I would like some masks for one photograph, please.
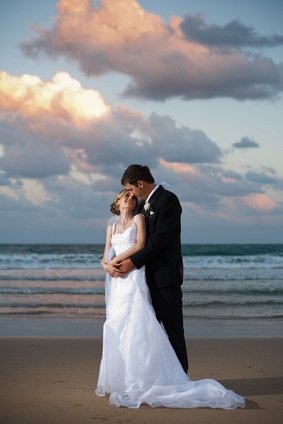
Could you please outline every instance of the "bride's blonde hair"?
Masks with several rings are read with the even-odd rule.
[[[122,189],[116,196],[114,201],[110,206],[110,210],[113,214],[118,215],[120,215],[120,209],[118,203],[118,202],[123,196],[127,191],[126,189]]]

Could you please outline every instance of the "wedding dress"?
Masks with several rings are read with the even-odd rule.
[[[185,408],[207,407],[229,409],[245,406],[244,398],[227,389],[215,380],[207,379],[192,381],[183,370],[163,328],[156,319],[145,278],[145,267],[139,270],[135,269],[125,278],[116,278],[106,277],[106,319],[103,330],[103,351],[96,393],[99,397],[110,394],[109,403],[116,406],[124,406],[130,408],[137,408],[143,403],[156,407]],[[136,235],[136,225],[134,220],[132,225],[122,233],[112,232],[112,245],[117,255],[130,247],[135,243]]]

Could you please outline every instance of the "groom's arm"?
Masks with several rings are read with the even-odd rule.
[[[182,209],[178,199],[173,193],[168,197],[164,197],[160,203],[159,208],[159,214],[154,233],[151,234],[147,240],[146,245],[143,249],[131,256],[130,259],[134,266],[139,269],[149,261],[153,259],[155,255],[159,254],[161,250],[166,249],[172,239],[176,234],[176,232],[180,232],[180,222]]]

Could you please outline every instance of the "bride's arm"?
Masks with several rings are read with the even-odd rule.
[[[135,216],[135,222],[137,226],[137,230],[136,243],[128,249],[122,253],[118,255],[110,261],[110,264],[114,265],[122,261],[123,260],[128,258],[133,254],[137,252],[143,248],[145,244],[146,232],[145,219],[144,215],[140,214],[139,214]]]
[[[107,256],[109,249],[111,246],[112,227],[111,223],[110,225],[107,226],[106,235],[106,240],[105,244],[103,257],[101,261],[101,265],[104,271],[107,272],[109,267],[109,263],[107,260]]]

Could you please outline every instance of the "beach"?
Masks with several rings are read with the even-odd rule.
[[[182,288],[183,293],[184,327],[189,356],[190,368],[189,374],[192,379],[213,378],[246,398],[246,408],[233,410],[152,408],[144,404],[138,411],[110,406],[107,398],[98,398],[95,393],[102,348],[102,331],[105,318],[104,275],[100,267],[103,245],[0,245],[0,380],[0,422],[4,424],[85,424],[92,423],[219,424],[248,423],[265,424],[278,424],[282,422],[283,410],[283,322],[282,317],[283,291],[282,287],[283,245],[183,245],[185,279]]]
[[[144,405],[135,410],[110,406],[107,398],[98,398],[94,392],[97,379],[102,347],[102,339],[89,337],[0,337],[1,360],[0,411],[0,421],[4,424],[37,424],[44,421],[48,424],[109,423],[179,423],[213,424],[236,423],[278,424],[282,422],[283,410],[283,379],[282,368],[283,338],[275,338],[197,338],[187,339],[190,365],[190,375],[193,380],[204,378],[214,378],[246,398],[246,408],[233,410],[154,408]]]

